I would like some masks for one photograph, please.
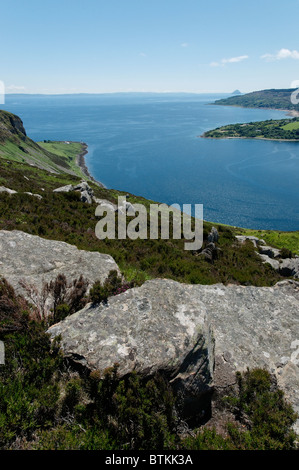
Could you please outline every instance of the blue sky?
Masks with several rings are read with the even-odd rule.
[[[0,77],[8,93],[60,93],[136,91],[171,92],[231,92],[236,89],[246,92],[266,88],[287,88],[299,85],[299,0],[251,0],[247,2],[232,0],[221,1],[179,0],[22,0],[8,1],[0,0],[1,30]]]

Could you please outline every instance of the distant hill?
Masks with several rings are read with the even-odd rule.
[[[241,95],[241,92],[239,90],[235,90],[232,94],[233,95]]]
[[[225,99],[216,100],[213,104],[219,105],[232,106],[236,106],[252,108],[266,108],[275,109],[292,110],[299,111],[299,105],[292,104],[291,99],[291,94],[297,89],[271,89],[267,90],[257,91],[241,95],[232,96]]]

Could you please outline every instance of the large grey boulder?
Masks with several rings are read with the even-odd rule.
[[[3,276],[15,289],[18,294],[24,295],[27,299],[32,300],[33,294],[37,304],[39,302],[44,284],[55,280],[58,274],[64,274],[70,283],[82,275],[88,282],[89,286],[97,280],[104,282],[111,270],[115,270],[119,273],[119,268],[112,257],[108,255],[80,250],[76,247],[63,242],[45,239],[19,231],[0,231],[0,276]]]
[[[102,370],[118,362],[121,377],[134,370],[148,376],[157,371],[165,373],[176,388],[184,392],[187,402],[194,407],[200,396],[213,389],[229,387],[235,383],[235,371],[263,366],[276,376],[278,383],[295,409],[299,411],[299,370],[299,284],[294,281],[283,281],[272,287],[247,287],[234,285],[226,286],[219,284],[210,286],[181,284],[170,280],[153,280],[109,299],[108,305],[88,305],[83,309],[50,328],[51,336],[61,335],[63,352],[72,360],[88,368]]]

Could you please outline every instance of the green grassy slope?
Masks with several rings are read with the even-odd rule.
[[[54,173],[65,173],[84,177],[82,170],[76,164],[76,159],[79,154],[84,152],[85,146],[80,143],[75,143],[67,144],[63,142],[57,142],[49,144],[42,143],[38,144],[27,136],[22,122],[20,118],[8,112],[0,110],[0,157],[13,161],[26,163],[48,171]],[[66,146],[69,149],[65,150]]]

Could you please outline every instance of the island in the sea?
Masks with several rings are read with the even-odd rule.
[[[218,100],[211,104],[215,105],[230,106],[235,106],[247,108],[263,108],[285,110],[293,119],[288,118],[277,120],[270,120],[246,123],[230,124],[207,131],[200,137],[209,138],[243,138],[247,139],[249,138],[286,141],[299,141],[299,104],[296,104],[296,100],[292,99],[296,95],[298,90],[294,89],[272,89],[270,90],[262,90]]]
[[[223,138],[249,138],[273,140],[294,141],[299,141],[299,118],[288,119],[274,120],[270,120],[246,123],[241,123],[226,125],[206,132],[200,137],[209,138],[214,138],[218,139]]]

